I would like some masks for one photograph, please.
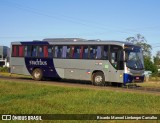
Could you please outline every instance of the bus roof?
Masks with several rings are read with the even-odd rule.
[[[29,45],[39,45],[37,44],[42,45],[44,44],[48,45],[46,44],[55,45],[74,45],[72,44],[77,45],[85,45],[89,44],[92,45],[97,44],[102,45],[106,44],[119,45],[121,46],[126,45],[134,45],[131,43],[122,41],[106,40],[89,40],[78,38],[45,38],[47,39],[43,39],[42,41],[37,40],[29,41],[25,41],[13,42],[10,44],[15,45],[22,45],[20,44]]]

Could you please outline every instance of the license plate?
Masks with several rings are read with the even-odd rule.
[[[139,77],[136,77],[136,80],[139,80]]]

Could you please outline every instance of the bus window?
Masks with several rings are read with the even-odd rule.
[[[25,58],[26,57],[30,57],[31,55],[31,46],[25,46],[24,51]]]
[[[109,60],[108,59],[108,46],[104,46],[103,55],[103,59]]]
[[[83,50],[84,46],[81,46],[80,51],[80,59],[84,58],[83,57]]]
[[[70,58],[70,52],[71,54],[70,50],[71,50],[70,46],[67,46],[67,58]]]
[[[118,57],[119,65],[119,70],[124,70],[124,57],[123,50],[122,50],[120,51],[119,52],[119,59]]]
[[[82,58],[85,59],[89,58],[88,57],[88,46],[83,46],[83,54]]]
[[[54,47],[55,46],[48,46],[48,57],[51,58],[53,57]]]
[[[77,59],[80,58],[80,53],[81,47],[79,46],[74,46],[74,47],[73,57],[71,57]]]
[[[117,53],[116,52],[112,52],[111,55],[111,63],[115,65],[116,67],[117,63]]]
[[[18,48],[17,47],[19,46],[13,45],[12,48],[12,56],[14,57],[18,56]]]
[[[43,47],[44,51],[44,57],[47,58],[48,56],[48,46],[45,46]]]
[[[32,57],[37,57],[37,52],[38,46],[32,46]]]
[[[66,58],[67,54],[67,46],[63,46],[62,49],[62,58]]]
[[[93,59],[101,59],[102,57],[102,46],[90,46],[90,57],[88,58]]]
[[[24,46],[19,46],[19,51],[18,55],[19,57],[23,57],[24,55]]]
[[[101,59],[102,57],[102,46],[97,46],[96,53],[96,57],[94,58],[98,59]]]
[[[38,49],[38,56],[40,57],[44,57],[44,50],[43,46],[39,46]]]
[[[96,53],[96,46],[90,46],[89,50],[90,48],[90,53],[89,58],[91,59],[95,59]]]
[[[62,46],[55,46],[55,52],[54,57],[57,58],[61,58],[62,54]]]

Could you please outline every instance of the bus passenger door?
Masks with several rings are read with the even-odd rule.
[[[119,78],[121,73],[121,71],[119,71],[119,67],[121,62],[120,61],[120,52],[122,48],[121,46],[111,45],[110,48],[110,53],[109,57],[110,65],[108,73],[108,80],[111,82],[119,82],[123,81],[119,79],[121,78]]]

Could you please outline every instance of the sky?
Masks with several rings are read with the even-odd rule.
[[[136,36],[136,34],[142,34],[146,39],[148,44],[152,45],[152,55],[155,55],[158,50],[160,50],[160,0],[0,0],[0,45],[9,46],[11,42],[16,41],[24,41],[41,40],[45,38],[76,38],[91,39],[112,40],[125,41],[126,38]]]

